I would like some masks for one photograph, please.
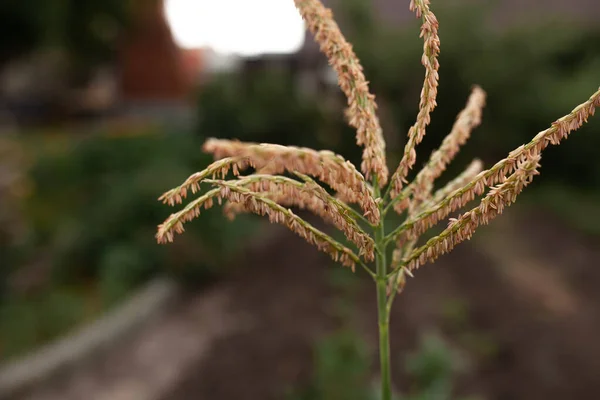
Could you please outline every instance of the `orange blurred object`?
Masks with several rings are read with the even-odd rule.
[[[140,0],[135,3],[135,10],[132,27],[124,36],[120,53],[119,62],[121,78],[121,95],[123,100],[187,100],[195,87],[203,65],[202,50],[184,50],[179,48],[175,42],[171,31],[164,14],[163,1],[159,0],[146,1]]]

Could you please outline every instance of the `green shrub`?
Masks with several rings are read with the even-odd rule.
[[[301,390],[296,390],[287,397],[291,400],[359,400],[380,398],[369,380],[370,362],[366,343],[351,330],[341,330],[318,341],[315,347],[314,371],[309,384]],[[409,394],[396,396],[397,400],[436,400],[467,399],[464,397],[457,397],[454,393],[457,374],[464,371],[465,364],[457,352],[438,336],[432,333],[427,333],[422,336],[418,346],[405,360],[405,373],[412,385]]]
[[[224,238],[244,234],[249,227],[248,220],[243,219],[232,226],[221,223],[214,213],[208,213],[201,223],[191,228],[194,245],[177,254],[177,260],[171,260],[174,253],[156,245],[154,238],[156,221],[165,218],[165,208],[157,199],[164,187],[171,185],[212,160],[200,151],[200,141],[185,133],[175,133],[167,135],[157,134],[125,137],[99,136],[80,138],[64,143],[58,152],[47,151],[35,154],[36,161],[30,175],[34,191],[25,203],[31,231],[31,246],[48,249],[54,269],[54,277],[60,281],[99,278],[110,292],[124,290],[161,271],[165,266],[175,268],[171,272],[191,275],[183,269],[190,268],[213,272],[234,249],[226,247],[238,243]],[[125,287],[117,290],[110,282],[116,280]]]
[[[24,223],[28,231],[19,246],[7,248],[15,257],[2,258],[2,283],[6,290],[0,300],[0,353],[3,358],[17,354],[56,337],[128,296],[138,285],[157,275],[169,274],[188,284],[200,284],[226,271],[224,264],[240,250],[256,226],[247,216],[241,216],[234,224],[224,223],[218,210],[208,210],[201,222],[189,228],[188,236],[171,247],[156,245],[156,221],[164,219],[171,211],[156,200],[164,189],[211,162],[211,158],[200,151],[201,141],[189,133],[149,133],[134,136],[96,135],[83,137],[46,135],[23,137],[23,144],[32,163],[28,175],[30,193],[22,202]],[[11,284],[11,275],[31,268],[49,271],[47,279],[37,280],[34,286],[24,289]],[[27,276],[40,276],[39,271],[32,269]]]
[[[326,125],[327,111],[310,96],[302,95],[297,86],[294,75],[285,71],[258,70],[232,76],[226,75],[218,75],[207,84],[201,88],[198,99],[199,121],[199,130],[206,136],[215,136],[221,138],[237,138],[241,140],[265,140],[277,137],[280,142],[287,144],[310,145],[318,142],[318,134]]]
[[[0,360],[11,358],[31,350],[40,344],[56,338],[94,316],[100,310],[92,304],[93,293],[84,293],[82,288],[55,287],[49,290],[26,296],[13,296],[7,301],[0,303]]]
[[[302,390],[298,390],[289,396],[290,400],[362,400],[371,398],[372,391],[368,381],[369,369],[370,365],[365,343],[350,330],[343,330],[320,340],[316,345],[314,355],[314,371],[309,385]]]
[[[108,248],[101,259],[99,265],[99,279],[100,291],[104,297],[104,302],[110,304],[120,300],[128,294],[129,290],[139,282],[147,278],[153,271],[152,265],[148,264],[147,260],[141,252],[141,248],[131,244],[118,244]]]
[[[463,365],[462,361],[458,356],[439,336],[432,334],[425,334],[421,339],[419,348],[407,358],[405,366],[407,374],[410,376],[410,380],[413,384],[410,395],[401,398],[405,400],[449,400],[455,397],[453,395],[455,375]]]

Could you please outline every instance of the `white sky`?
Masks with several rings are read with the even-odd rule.
[[[166,16],[178,45],[184,48],[196,48],[208,46],[219,52],[248,56],[266,53],[293,53],[300,49],[304,41],[304,24],[292,0],[165,0]]]

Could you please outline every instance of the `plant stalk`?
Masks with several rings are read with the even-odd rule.
[[[378,317],[379,339],[380,372],[381,376],[381,400],[392,400],[392,394],[390,358],[389,330],[389,310],[387,306],[387,275],[386,252],[386,247],[384,243],[384,224],[382,219],[375,233],[376,245],[378,249],[376,256],[376,281],[377,295]]]

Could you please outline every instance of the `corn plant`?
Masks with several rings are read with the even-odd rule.
[[[511,151],[508,156],[486,170],[477,158],[460,175],[438,190],[434,190],[434,183],[480,123],[486,95],[480,87],[474,86],[465,107],[459,114],[450,132],[410,184],[406,179],[416,160],[415,148],[422,140],[436,104],[440,45],[437,19],[430,8],[429,0],[411,0],[410,8],[422,22],[420,34],[424,42],[422,60],[425,74],[416,121],[409,129],[401,161],[390,178],[386,160],[385,143],[376,111],[377,107],[358,59],[333,18],[332,12],[318,0],[294,0],[297,8],[337,74],[339,86],[347,98],[346,116],[350,125],[356,129],[356,141],[363,149],[360,171],[341,156],[328,151],[271,144],[244,143],[237,141],[210,139],[205,142],[203,150],[214,155],[216,161],[205,169],[192,175],[181,185],[163,194],[160,200],[171,205],[181,203],[189,193],[199,193],[202,185],[212,187],[159,225],[156,237],[159,243],[171,242],[175,234],[184,232],[183,224],[201,215],[201,210],[223,203],[225,214],[231,218],[243,211],[267,216],[271,222],[284,225],[343,265],[352,268],[361,267],[375,282],[378,310],[379,346],[382,400],[390,400],[392,396],[389,338],[390,310],[394,301],[416,269],[450,251],[460,242],[470,239],[477,227],[490,221],[503,212],[539,172],[541,152],[550,144],[557,145],[586,121],[600,104],[600,88],[586,101],[533,137],[531,141]],[[289,207],[309,210],[343,232],[347,241],[342,243],[296,215]],[[447,227],[438,235],[419,245],[419,238],[434,225],[460,210],[476,198],[481,199],[476,207],[448,220]],[[384,225],[386,215],[392,211],[406,216],[404,222],[390,229]],[[253,173],[241,177],[240,172],[252,167]],[[231,170],[237,179],[225,180]],[[390,258],[387,250],[394,245]]]

